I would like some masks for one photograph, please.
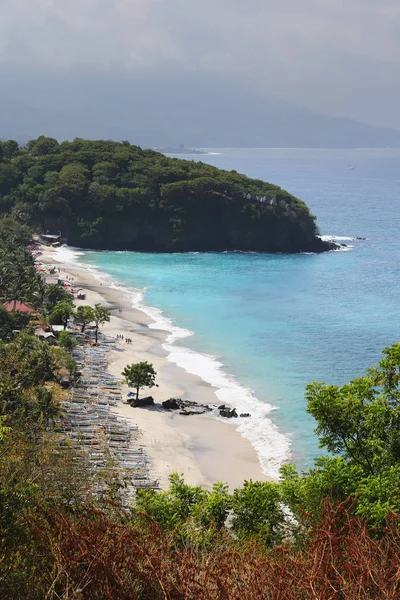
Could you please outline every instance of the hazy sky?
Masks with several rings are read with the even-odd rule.
[[[196,70],[230,73],[242,85],[256,85],[271,94],[330,114],[357,117],[373,124],[400,127],[400,0],[0,0],[0,69],[13,67],[34,69],[109,70],[141,71]]]

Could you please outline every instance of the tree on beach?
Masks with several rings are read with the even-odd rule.
[[[147,387],[151,388],[155,386],[159,387],[155,382],[156,373],[152,364],[146,361],[142,361],[131,365],[127,365],[122,373],[124,377],[124,381],[128,386],[136,389],[137,399],[139,398],[139,393],[140,389]]]
[[[68,322],[74,313],[74,306],[72,300],[66,299],[57,303],[50,314],[49,320],[51,324],[63,324],[64,330],[67,328]]]
[[[92,306],[87,305],[79,306],[76,311],[74,315],[75,320],[81,325],[81,333],[84,332],[87,325],[95,320],[95,311]]]
[[[93,311],[93,320],[95,324],[95,341],[97,345],[98,339],[99,327],[106,322],[110,322],[110,312],[104,307],[100,304],[95,304]]]

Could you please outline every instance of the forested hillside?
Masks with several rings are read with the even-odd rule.
[[[60,231],[69,244],[100,249],[125,249],[149,251],[211,251],[234,250],[269,252],[325,251],[331,248],[318,238],[315,220],[304,203],[279,187],[241,175],[234,171],[229,172],[198,162],[169,158],[151,150],[143,150],[126,142],[76,140],[59,143],[53,138],[40,137],[21,148],[14,140],[0,142],[0,214],[9,215],[44,232]]]

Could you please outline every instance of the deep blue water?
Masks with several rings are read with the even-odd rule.
[[[157,255],[134,253],[86,252],[81,260],[96,266],[126,285],[146,289],[144,301],[147,305],[157,307],[178,326],[191,330],[195,334],[175,343],[216,357],[241,385],[252,389],[260,402],[278,407],[270,416],[281,432],[290,435],[292,459],[301,467],[309,465],[320,452],[313,430],[315,424],[306,411],[304,390],[307,383],[316,380],[339,384],[360,375],[378,360],[382,349],[400,339],[399,283],[400,279],[400,150],[255,150],[221,149],[219,154],[194,157],[218,167],[239,172],[278,184],[304,200],[316,216],[322,234],[348,237],[363,236],[367,241],[343,241],[353,247],[347,251],[326,253],[322,255],[194,254]],[[254,440],[257,445],[278,444],[279,440],[261,434]],[[263,427],[262,414],[255,413],[259,430]]]

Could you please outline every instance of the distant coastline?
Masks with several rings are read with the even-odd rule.
[[[179,154],[186,155],[188,154],[205,155],[210,153],[199,150],[183,147],[185,146],[181,145],[178,147],[174,147],[170,146],[166,147],[155,147],[154,150],[161,153],[166,154]]]

